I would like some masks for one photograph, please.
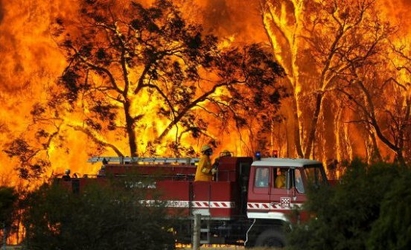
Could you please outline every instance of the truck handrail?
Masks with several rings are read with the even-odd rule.
[[[113,162],[122,164],[133,163],[146,163],[167,164],[179,164],[194,165],[199,162],[199,158],[175,158],[169,157],[171,158],[163,157],[116,157],[106,156],[108,157],[102,156],[96,156],[88,159],[88,162],[92,163],[101,162],[105,163],[105,164]]]

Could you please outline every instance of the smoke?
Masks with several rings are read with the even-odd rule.
[[[265,32],[264,32],[261,20],[261,15],[259,9],[259,1],[249,1],[227,0],[209,0],[204,2],[204,20],[205,26],[209,28],[209,31],[219,35],[219,37],[224,38],[234,37],[236,41],[241,43],[246,42],[248,43],[253,42],[260,42],[264,40]]]
[[[400,32],[402,32],[406,35],[408,36],[409,22],[410,24],[411,19],[409,13],[411,6],[411,0],[385,0],[380,3],[383,7],[382,9],[387,19],[394,25],[395,25],[400,28]]]

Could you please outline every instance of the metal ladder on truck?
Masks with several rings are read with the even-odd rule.
[[[211,239],[210,220],[211,216],[202,216],[201,219],[200,226],[201,224],[200,231],[200,244],[211,244]]]
[[[194,214],[193,217],[193,231],[192,235],[193,237],[192,242],[193,246],[205,244],[211,244],[211,240],[210,221],[210,216],[199,214]]]
[[[191,214],[192,212],[193,220],[192,227],[193,231],[192,235],[194,236],[192,241],[193,245],[198,244],[211,244],[211,237],[212,239],[211,230],[211,220],[210,207],[206,208],[194,209],[193,203],[195,203],[194,198],[193,185],[191,182],[189,193],[190,200],[189,203],[189,209]],[[211,189],[209,189],[209,197],[210,195]]]

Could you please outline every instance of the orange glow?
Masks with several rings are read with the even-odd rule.
[[[15,0],[0,2],[0,38],[2,42],[0,48],[0,99],[4,105],[0,112],[1,148],[12,138],[34,133],[33,122],[30,112],[34,103],[45,103],[48,97],[48,87],[54,85],[57,78],[61,75],[67,64],[51,35],[52,28],[50,24],[58,17],[68,20],[77,14],[77,1],[38,1]],[[300,52],[308,46],[297,41],[304,27],[303,18],[304,8],[296,1],[262,1],[268,4],[262,5],[257,1],[244,1],[232,0],[220,1],[204,0],[195,2],[178,0],[188,18],[203,23],[206,32],[213,32],[221,38],[220,46],[225,47],[253,42],[260,42],[267,45],[271,43],[277,59],[286,70],[287,76],[285,80],[293,87],[297,110],[293,110],[287,106],[281,110],[286,117],[284,125],[273,124],[270,134],[271,149],[280,150],[280,156],[296,157],[292,147],[284,145],[293,143],[288,137],[292,132],[289,127],[293,121],[288,118],[296,114],[301,118],[306,107],[300,101],[312,98],[300,79],[304,77],[309,78],[311,72],[305,66],[298,63]],[[113,151],[97,150],[91,147],[92,141],[80,129],[83,125],[83,119],[89,107],[83,106],[85,113],[68,113],[61,109],[60,120],[40,121],[49,129],[57,130],[64,137],[65,143],[58,139],[51,142],[48,152],[41,156],[48,157],[52,165],[47,175],[62,173],[69,167],[73,173],[92,173],[97,171],[100,166],[85,164],[89,156],[101,153],[105,155],[114,155]],[[234,121],[228,121],[225,128],[209,126],[207,133],[210,137],[218,139],[219,143],[215,153],[227,149],[237,155],[248,155],[259,148],[250,142],[255,138],[251,131],[240,134]],[[139,132],[138,144],[144,148],[147,142],[161,133],[167,125],[166,121],[159,120],[154,116],[146,115],[156,107],[156,101],[147,93],[143,98],[134,100],[133,110],[138,114],[146,114],[143,119],[142,126],[138,127]],[[401,23],[400,35],[409,36],[409,19],[407,11],[410,7],[407,1],[387,1],[380,1],[382,13],[394,23]],[[157,156],[172,156],[165,144],[175,140],[175,135],[182,127],[174,126],[164,140],[164,144],[156,146]],[[12,169],[18,162],[14,159],[10,159],[1,151],[1,176],[9,176]],[[346,133],[341,137],[336,138],[336,142],[356,140],[361,136],[359,131],[352,132],[349,125],[340,123]],[[127,141],[123,134],[116,134],[105,138],[98,139],[115,142],[123,152],[127,152]],[[193,139],[185,136],[182,141],[196,150],[208,141],[204,139]],[[364,149],[354,149],[347,147],[347,154],[351,157],[363,153]],[[200,108],[194,114],[209,120],[213,114],[204,114]],[[410,99],[411,88],[399,91]],[[9,185],[18,185],[18,179],[3,181]],[[250,117],[249,121],[252,126],[259,126],[255,117]],[[402,70],[400,77],[405,80],[410,75]],[[297,125],[303,130],[309,125],[301,123]],[[268,31],[264,29],[264,25],[274,28]],[[279,26],[284,33],[280,33],[274,26]],[[219,90],[216,95],[224,94],[224,90]],[[143,151],[143,155],[147,156],[148,152]],[[80,108],[83,103],[76,103]],[[260,7],[265,8],[262,14]],[[94,81],[102,80],[95,77]],[[349,136],[358,137],[346,139]],[[290,19],[293,14],[296,18]]]
[[[0,98],[4,104],[0,117],[0,125],[3,149],[8,138],[27,135],[33,133],[30,112],[34,103],[47,101],[48,87],[53,85],[66,66],[65,58],[59,50],[50,33],[53,27],[49,25],[58,17],[70,20],[70,16],[77,15],[77,4],[65,1],[42,2],[18,0],[1,2],[0,37],[3,42],[0,50],[1,58],[0,70],[5,73],[0,76],[1,87]],[[197,21],[204,21],[205,26],[209,31],[218,32],[227,35],[222,40],[221,46],[228,46],[235,40],[239,42],[250,41],[249,33],[254,33],[252,38],[258,40],[265,36],[262,31],[255,32],[255,23],[259,20],[257,5],[253,7],[250,14],[249,4],[234,2],[219,7],[220,3],[203,1],[196,6],[191,3],[181,5],[189,11],[196,11],[204,16],[196,15]],[[88,150],[87,146],[90,142],[86,135],[75,129],[82,126],[83,114],[70,114],[61,110],[63,120],[55,121],[43,121],[48,128],[58,126],[68,143],[62,145],[59,140],[52,141],[47,153],[52,166],[47,175],[63,173],[66,168],[71,168],[73,173],[88,173],[97,171],[98,166],[85,164],[89,155],[97,153]],[[141,127],[139,143],[144,143],[155,134],[163,130],[166,125],[163,121],[154,120],[153,117],[145,117],[145,127]],[[237,154],[242,154],[241,144],[234,138],[233,134],[218,136],[225,143],[219,147],[229,149]],[[139,99],[134,108],[141,107],[144,109],[135,111],[145,113],[156,105],[146,94],[147,99]],[[14,165],[18,164],[16,159],[10,161],[3,153],[1,171],[8,174]],[[210,128],[209,134],[216,137],[222,132],[218,129]],[[207,141],[186,141],[197,148]],[[173,127],[166,141],[174,141],[172,136],[177,128]],[[158,154],[167,154],[164,146],[157,148]],[[120,134],[113,138],[105,138],[111,140],[124,140]],[[125,140],[123,150],[127,153]],[[217,26],[222,21],[225,26]],[[17,182],[7,183],[14,186]],[[243,16],[236,16],[237,11]],[[218,12],[221,7],[226,9]],[[112,151],[105,154],[114,154]],[[83,107],[86,112],[88,107]]]

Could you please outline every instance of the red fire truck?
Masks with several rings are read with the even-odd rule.
[[[194,182],[194,174],[199,158],[144,158],[122,157],[94,157],[88,161],[93,163],[102,162],[102,167],[95,179],[100,180],[110,175],[119,178],[132,171],[142,176],[150,177],[153,181],[145,187],[161,191],[161,198],[170,209],[179,209],[184,211],[181,219],[175,229],[177,242],[185,244],[192,242],[193,228],[193,218],[201,214],[200,244],[241,244],[247,247],[265,246],[274,247],[282,247],[286,244],[284,231],[289,220],[288,213],[299,207],[306,201],[305,191],[309,185],[328,185],[322,162],[306,159],[274,158],[262,158],[257,155],[256,157],[235,157],[227,156],[219,158],[217,174],[212,182]],[[67,178],[66,185],[71,185],[73,192],[80,192],[82,187],[91,179],[89,175],[87,178]],[[146,200],[147,204],[153,201]]]

